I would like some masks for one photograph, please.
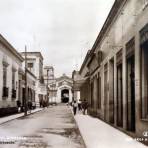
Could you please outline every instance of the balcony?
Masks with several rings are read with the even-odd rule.
[[[8,97],[9,88],[7,87],[3,87],[3,97]]]
[[[15,99],[16,97],[16,90],[14,89],[12,89],[12,98]]]

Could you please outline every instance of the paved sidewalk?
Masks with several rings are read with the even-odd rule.
[[[24,115],[24,113],[17,113],[19,114],[9,115],[11,116],[1,117],[0,120],[0,124],[2,124],[6,122],[10,121],[17,118],[25,116]],[[31,114],[39,111],[43,110],[43,108],[37,108],[33,110],[32,109]],[[30,113],[30,111],[28,111],[28,116]]]
[[[127,135],[116,129],[107,124],[100,120],[87,115],[76,114],[75,118],[78,125],[83,138],[87,147],[88,148],[146,148],[148,147],[144,145],[139,142],[136,141]]]

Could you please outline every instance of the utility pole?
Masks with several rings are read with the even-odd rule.
[[[27,48],[25,45],[25,92],[24,105],[25,109],[24,107],[25,110],[24,111],[24,116],[27,116],[27,99],[28,95],[27,84]]]
[[[48,94],[48,74],[49,70],[47,68],[47,104],[48,102],[47,107],[49,105],[49,101]]]

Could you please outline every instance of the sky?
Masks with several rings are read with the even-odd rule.
[[[58,77],[64,73],[71,76],[73,70],[79,70],[82,63],[88,50],[91,49],[108,14],[115,0],[50,0],[0,0],[0,32],[14,47],[14,48],[20,52],[24,51],[25,45],[27,46],[27,51],[37,51],[41,52],[44,58],[44,66],[46,65],[53,66],[55,70],[55,76]]]

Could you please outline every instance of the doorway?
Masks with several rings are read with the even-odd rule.
[[[100,73],[98,73],[97,86],[97,91],[98,105],[98,109],[101,109],[101,77]]]
[[[127,130],[131,131],[135,131],[135,68],[134,55],[130,57],[127,60]]]
[[[61,92],[61,102],[64,103],[68,103],[69,101],[69,90],[67,89],[63,89]]]
[[[117,126],[123,127],[123,96],[122,85],[123,81],[122,76],[122,64],[119,64],[117,67]]]
[[[112,58],[109,63],[110,63],[109,72],[109,86],[110,84],[109,89],[109,122],[113,124],[114,122],[114,58]]]
[[[104,67],[104,118],[106,122],[108,119],[108,115],[107,117],[108,113],[107,115],[108,111],[108,107],[107,109],[108,103],[108,65],[107,63]]]
[[[22,88],[22,105],[25,106],[25,102],[24,102],[26,97],[25,88]]]

